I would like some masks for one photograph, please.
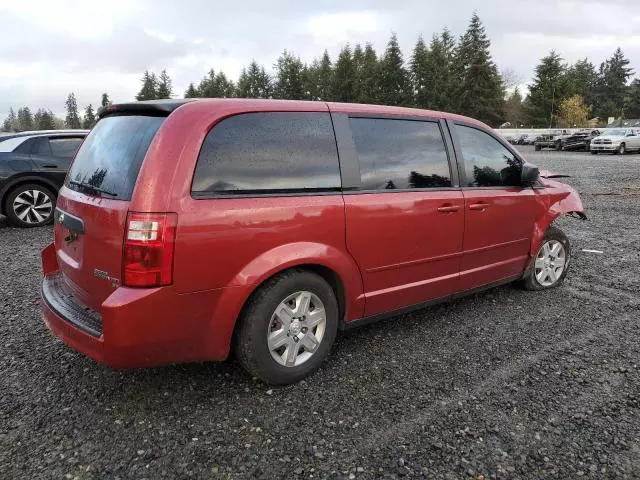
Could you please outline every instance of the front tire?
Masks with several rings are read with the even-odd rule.
[[[525,273],[522,279],[522,285],[528,290],[542,290],[556,287],[563,283],[567,273],[571,256],[571,250],[569,240],[563,231],[556,227],[551,226],[546,231],[538,251],[533,259],[531,266]]]
[[[624,155],[626,152],[626,145],[623,143],[622,142],[618,149],[617,153],[621,155]]]
[[[323,278],[316,274],[308,271],[295,269],[288,271],[269,280],[255,292],[243,310],[236,334],[236,356],[240,363],[251,375],[259,378],[268,384],[283,385],[298,382],[318,369],[329,353],[338,329],[338,304],[333,290]]]
[[[37,184],[26,184],[16,187],[7,197],[5,203],[5,210],[9,223],[16,227],[27,228],[42,226],[52,223],[56,200],[56,196],[50,189]]]

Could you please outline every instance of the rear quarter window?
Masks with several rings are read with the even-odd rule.
[[[192,190],[194,197],[225,194],[308,192],[339,190],[341,185],[338,155],[330,115],[322,112],[257,112],[237,115],[223,120],[210,131],[203,144],[195,169]]]

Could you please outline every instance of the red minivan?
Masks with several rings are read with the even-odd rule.
[[[561,214],[585,215],[576,191],[541,174],[502,138],[485,125],[464,116],[405,108],[314,102],[236,99],[206,99],[143,102],[108,106],[78,152],[56,203],[54,242],[43,251],[42,309],[45,322],[56,336],[75,349],[114,368],[226,359],[232,350],[249,373],[275,385],[295,382],[312,373],[327,356],[338,330],[517,280],[533,291],[557,286],[565,277],[571,254],[567,237],[551,223]]]

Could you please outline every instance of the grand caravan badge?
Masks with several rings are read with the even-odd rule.
[[[110,281],[114,289],[120,286],[120,281],[118,278],[110,276],[107,272],[98,269],[94,269],[94,276],[99,279]]]

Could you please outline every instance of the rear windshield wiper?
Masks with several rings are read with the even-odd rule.
[[[98,194],[111,196],[117,198],[118,194],[95,186],[88,183],[75,181],[70,179],[69,184],[79,187],[84,188]]]

